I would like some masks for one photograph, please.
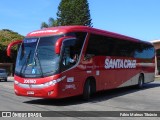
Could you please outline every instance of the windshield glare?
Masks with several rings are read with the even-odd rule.
[[[61,36],[54,36],[50,37],[32,38],[25,38],[19,50],[17,58],[16,66],[15,70],[15,74],[19,75],[23,77],[43,77],[52,75],[58,72],[60,57],[58,54],[55,54],[55,49],[54,47],[57,40]]]

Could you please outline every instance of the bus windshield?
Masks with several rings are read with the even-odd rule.
[[[15,74],[19,75],[19,76],[32,78],[37,77],[44,77],[52,75],[57,73],[59,69],[59,67],[60,55],[56,54],[55,53],[55,44],[58,38],[62,37],[60,36],[52,36],[50,37],[32,38],[25,38],[19,49],[17,59],[15,71]]]

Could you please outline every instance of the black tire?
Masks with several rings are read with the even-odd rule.
[[[144,83],[144,79],[143,75],[140,75],[138,81],[137,89],[138,87],[139,89],[143,88]]]
[[[91,93],[91,87],[90,80],[87,80],[85,83],[83,91],[83,99],[88,101],[90,99]]]
[[[6,77],[5,82],[7,82],[7,78]]]

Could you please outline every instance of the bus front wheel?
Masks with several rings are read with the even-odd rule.
[[[89,100],[91,95],[91,87],[90,80],[87,80],[84,85],[83,94],[83,99],[85,100]]]

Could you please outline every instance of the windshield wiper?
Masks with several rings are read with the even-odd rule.
[[[27,64],[30,58],[30,55],[31,55],[31,49],[23,65],[22,66],[20,71],[21,76],[24,76],[22,75],[24,72],[22,73],[24,67],[24,71],[26,70]],[[25,66],[25,69],[24,66]],[[25,65],[26,65],[26,66]]]
[[[41,75],[42,77],[44,77],[43,70],[42,70],[41,62],[40,63],[39,57],[37,51],[35,52],[35,58],[34,59],[35,59],[35,64],[36,64],[36,59],[37,59],[40,67]],[[37,58],[35,59],[35,58]]]

